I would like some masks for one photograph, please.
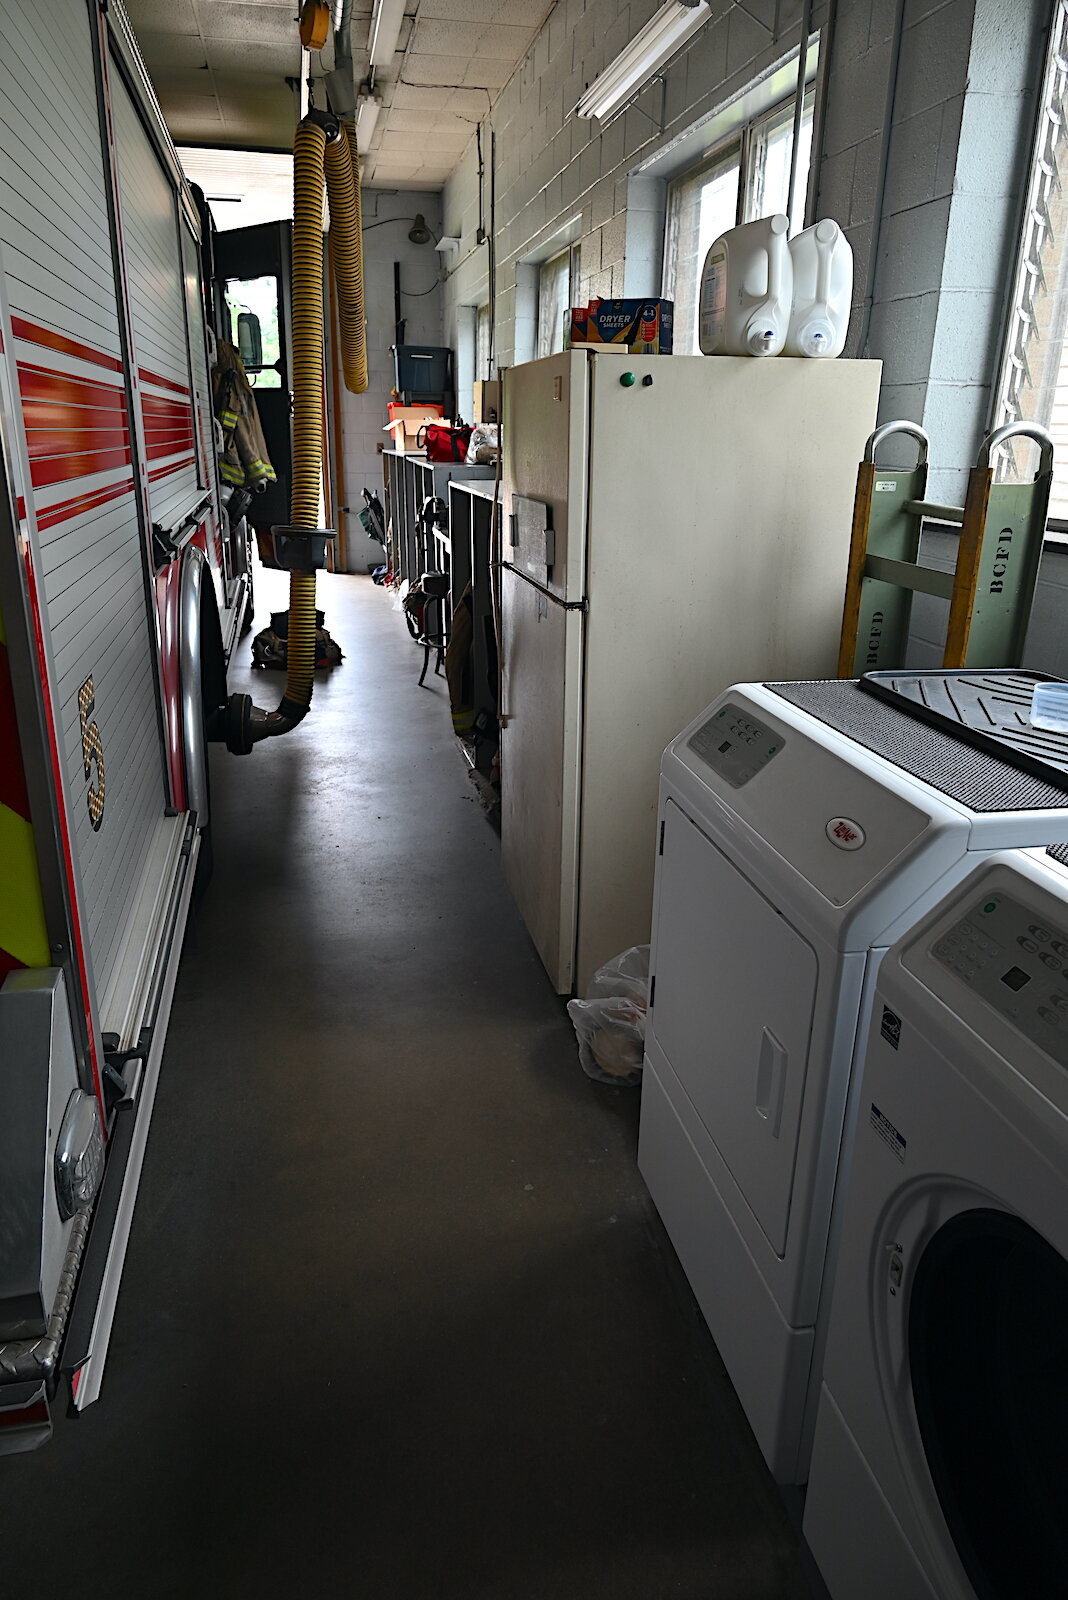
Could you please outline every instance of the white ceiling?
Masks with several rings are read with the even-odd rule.
[[[452,173],[475,130],[525,54],[554,0],[407,0],[404,22],[391,67],[377,69],[375,88],[384,105],[369,150],[363,153],[363,183],[392,188],[439,189]],[[124,0],[175,143],[266,150],[289,148],[296,117],[296,99],[285,79],[299,79],[301,54],[296,22],[299,0]],[[352,57],[356,82],[366,77],[371,0],[353,0]],[[310,71],[314,79],[333,68],[332,42],[321,54],[311,56]]]
[[[215,225],[221,231],[289,218],[292,214],[293,168],[291,154],[252,153],[225,149],[192,148],[178,145],[178,154],[187,178],[201,187],[209,204]]]

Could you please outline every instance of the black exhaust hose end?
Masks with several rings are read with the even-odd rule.
[[[225,711],[224,737],[227,749],[232,754],[241,755],[250,753],[254,744],[251,722],[254,706],[250,694],[235,694],[230,695]]]
[[[311,106],[305,116],[304,122],[313,124],[321,128],[325,134],[328,142],[334,143],[341,135],[341,125],[337,116],[330,112]]]
[[[311,703],[302,703],[284,695],[277,710],[269,711],[255,704],[249,694],[235,694],[230,697],[226,711],[225,737],[228,750],[235,755],[249,754],[255,745],[269,738],[291,731],[307,715]]]

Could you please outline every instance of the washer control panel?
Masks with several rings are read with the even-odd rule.
[[[1068,1066],[1068,931],[1041,919],[1036,910],[995,889],[973,904],[966,917],[941,934],[930,953],[1039,1047],[1064,1066]]]
[[[785,739],[734,704],[728,703],[723,706],[691,736],[687,743],[700,759],[719,774],[734,788],[740,788],[766,766],[785,744]]]

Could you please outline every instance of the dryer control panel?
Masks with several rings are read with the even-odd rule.
[[[1008,894],[994,888],[974,902],[965,917],[943,932],[931,948],[931,954],[1041,1049],[1068,1067],[1068,930],[1055,925]]]
[[[740,788],[761,770],[785,746],[784,738],[735,704],[729,702],[723,706],[688,739],[688,745],[706,764],[716,771],[734,788]]]
[[[877,757],[854,748],[806,715],[796,727],[787,701],[764,707],[773,694],[759,685],[735,685],[676,736],[662,760],[662,782],[695,820],[717,837],[727,828],[730,854],[738,850],[740,837],[735,818],[749,840],[765,840],[768,850],[759,849],[759,862],[773,872],[802,880],[830,907],[846,907],[879,882],[892,883],[891,916],[931,884],[932,866],[919,867],[911,882],[888,876],[891,865],[916,845],[922,848],[934,817],[923,805],[925,792]],[[967,848],[969,820],[959,807],[949,808],[933,802],[941,832],[936,847],[944,860],[953,860]],[[885,912],[876,909],[872,930],[886,928]],[[867,930],[857,936],[871,942]]]

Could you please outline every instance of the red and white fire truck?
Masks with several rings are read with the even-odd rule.
[[[0,1449],[28,1448],[47,1436],[56,1397],[83,1408],[98,1395],[156,1086],[182,937],[209,821],[205,727],[226,703],[226,661],[240,630],[247,590],[242,527],[232,532],[217,482],[198,216],[121,6],[113,0],[0,1],[0,654]]]

